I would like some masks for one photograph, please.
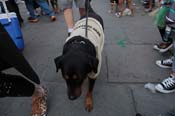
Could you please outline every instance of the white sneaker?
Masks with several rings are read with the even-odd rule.
[[[174,57],[172,56],[171,58],[163,60],[158,60],[156,61],[156,65],[162,68],[171,68],[172,66]]]
[[[166,79],[165,79],[160,83],[155,86],[155,89],[160,92],[163,93],[170,93],[175,92],[175,77],[172,75],[171,75]]]
[[[115,15],[115,16],[119,18],[121,14],[120,12],[116,12]]]
[[[161,42],[163,43],[155,44],[153,47],[154,49],[162,53],[166,52],[167,51],[174,46],[173,45],[172,43],[167,43]]]
[[[126,16],[127,16],[131,15],[131,10],[127,8],[123,11],[123,15]]]
[[[116,15],[114,16],[119,17],[119,14],[117,13],[114,14]]]

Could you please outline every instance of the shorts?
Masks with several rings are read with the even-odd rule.
[[[155,17],[155,21],[154,22],[157,27],[161,28],[165,28],[166,26],[166,15],[169,11],[169,7],[161,7]]]
[[[85,0],[59,0],[60,8],[64,10],[64,9],[68,8],[72,8],[73,6],[73,2],[74,2],[77,8],[85,8]]]

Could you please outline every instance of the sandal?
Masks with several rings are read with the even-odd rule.
[[[32,112],[31,116],[46,116],[47,108],[47,92],[46,88],[43,87],[42,90],[43,88],[44,92],[42,95],[38,96],[34,96],[32,99]]]

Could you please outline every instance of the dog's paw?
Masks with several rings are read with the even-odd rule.
[[[86,111],[91,112],[93,108],[93,102],[91,97],[86,97],[85,107]]]

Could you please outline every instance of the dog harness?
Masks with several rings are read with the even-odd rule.
[[[104,44],[104,32],[101,24],[94,18],[88,17],[88,25],[87,30],[88,28],[87,34],[87,38],[85,34],[86,32],[85,33],[86,25],[86,18],[82,19],[77,22],[76,23],[71,34],[66,40],[66,42],[70,39],[75,36],[81,36],[91,41],[94,46],[95,46],[96,50],[97,56],[96,56],[99,61],[97,74],[93,72],[88,75],[90,79],[96,79],[100,71],[102,59],[102,52]]]

